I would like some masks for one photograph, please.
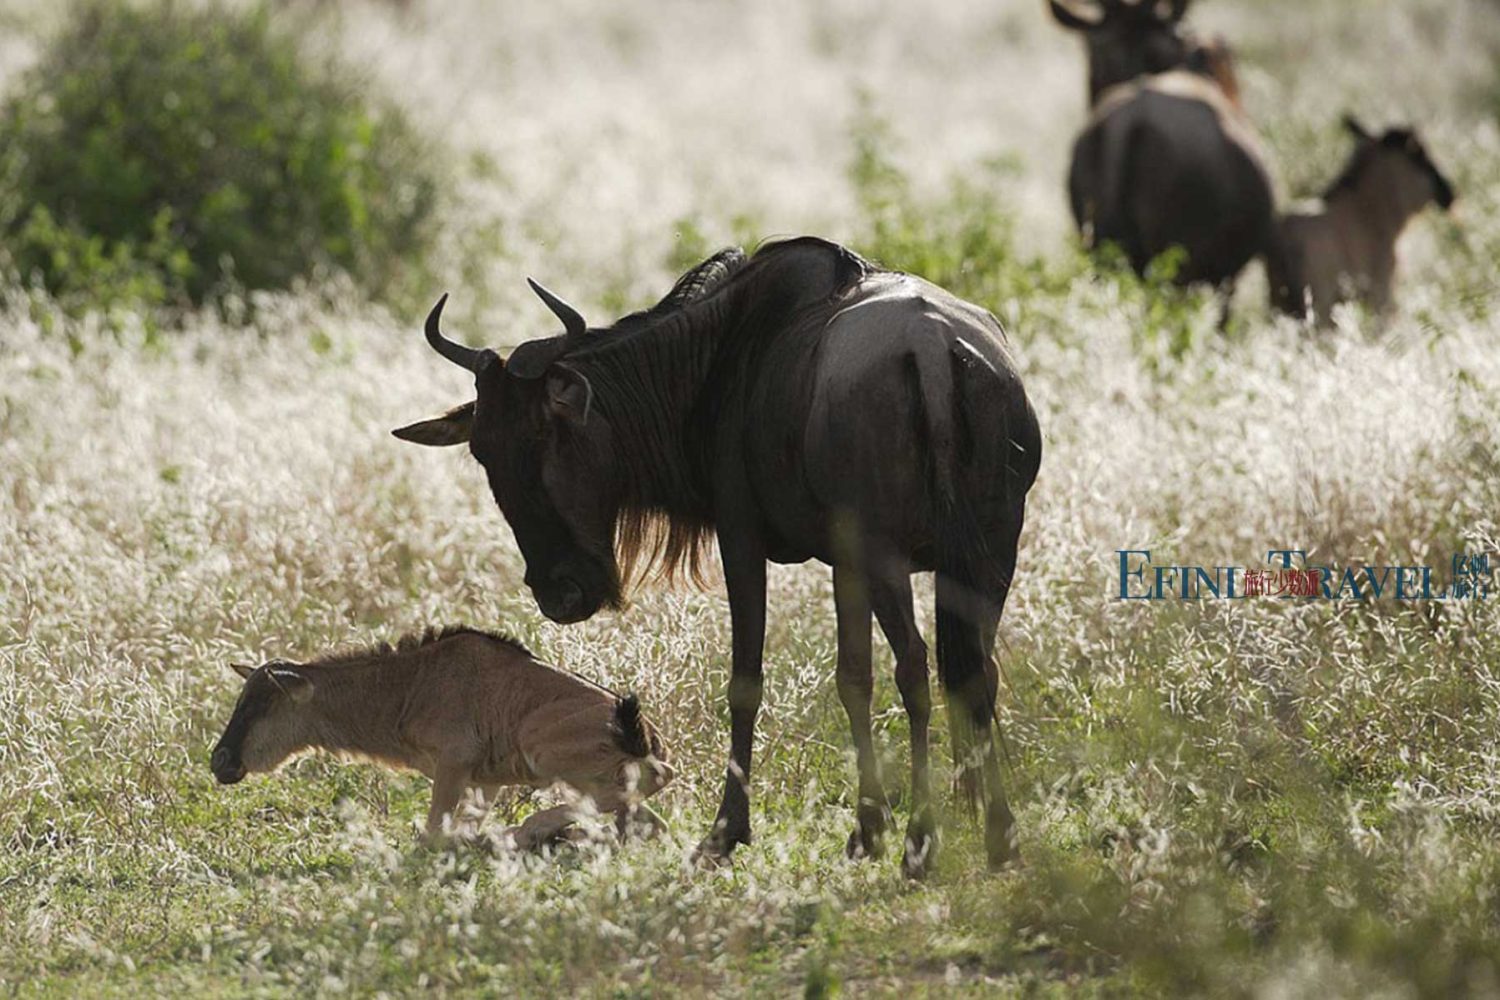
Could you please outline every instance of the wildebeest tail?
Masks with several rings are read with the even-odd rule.
[[[954,348],[944,374],[930,368],[925,374],[924,415],[928,430],[930,488],[933,505],[934,563],[936,574],[936,638],[937,672],[948,704],[954,756],[960,789],[972,807],[983,793],[978,760],[990,740],[993,696],[989,658],[982,626],[988,604],[993,557],[964,476],[974,451],[974,430],[966,414],[964,386],[966,367],[981,362],[964,354],[966,345]],[[944,393],[942,374],[949,376]]]
[[[983,576],[986,553],[982,531],[968,498],[960,491],[938,500],[936,531],[936,648],[937,672],[948,706],[953,749],[959,787],[972,807],[980,796],[979,759],[990,737],[993,693],[990,689],[989,659],[980,622],[985,601]]]
[[[641,712],[639,701],[635,695],[628,695],[618,700],[615,708],[613,734],[616,745],[630,757],[643,758],[651,756],[652,750]]]

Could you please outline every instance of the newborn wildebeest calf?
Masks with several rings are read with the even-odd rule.
[[[461,627],[434,631],[366,652],[337,656],[303,665],[274,660],[258,668],[234,667],[246,680],[234,712],[211,756],[212,771],[220,783],[233,785],[249,773],[269,772],[300,751],[319,750],[423,773],[435,782],[425,833],[434,840],[457,823],[455,810],[467,788],[480,791],[482,810],[505,784],[545,788],[559,781],[590,797],[600,810],[616,813],[622,835],[632,814],[655,829],[664,824],[641,800],[661,789],[674,776],[656,728],[643,718],[635,697],[621,697],[582,678],[542,663],[515,640]],[[534,814],[514,832],[517,847],[534,847],[558,835],[576,819],[572,806],[561,806]]]

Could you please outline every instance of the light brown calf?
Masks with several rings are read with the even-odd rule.
[[[1266,259],[1272,305],[1289,314],[1306,319],[1309,309],[1318,325],[1328,325],[1334,305],[1353,299],[1378,312],[1389,307],[1396,268],[1396,242],[1410,219],[1431,202],[1446,210],[1456,198],[1451,184],[1432,162],[1414,130],[1393,128],[1376,137],[1351,117],[1343,123],[1356,140],[1356,147],[1344,169],[1325,194],[1322,211],[1282,215]]]
[[[664,824],[641,800],[661,789],[674,776],[657,730],[642,717],[635,697],[622,698],[595,684],[541,662],[515,640],[463,628],[450,628],[370,651],[302,664],[273,661],[258,668],[234,667],[246,680],[233,714],[213,752],[211,766],[219,783],[234,784],[249,774],[273,771],[294,755],[314,749],[422,773],[434,781],[426,827],[427,838],[436,839],[456,826],[456,809],[467,789],[480,792],[479,809],[488,808],[500,786],[517,785],[545,788],[559,781],[590,797],[599,810],[616,813],[622,834],[631,815],[655,828]],[[562,806],[535,814],[513,832],[518,847],[532,848],[562,833],[577,817],[572,807]]]

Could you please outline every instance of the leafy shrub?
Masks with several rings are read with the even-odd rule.
[[[438,183],[419,138],[396,109],[364,101],[354,77],[336,65],[311,66],[272,24],[266,7],[245,10],[153,0],[140,6],[108,0],[82,0],[0,111],[0,228],[14,267],[68,302],[203,303],[234,284],[249,289],[282,289],[322,267],[344,270],[367,292],[397,295],[431,242]]]

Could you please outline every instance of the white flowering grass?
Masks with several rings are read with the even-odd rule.
[[[628,612],[561,629],[541,619],[521,582],[521,559],[472,458],[402,445],[387,430],[464,398],[471,384],[402,325],[336,287],[262,300],[243,322],[199,316],[150,343],[133,317],[70,319],[15,287],[0,301],[0,985],[26,995],[481,995],[1098,994],[1410,997],[1497,994],[1499,597],[1461,605],[1118,602],[1115,549],[1151,548],[1160,562],[1245,565],[1287,546],[1336,563],[1446,563],[1454,552],[1500,549],[1500,338],[1492,303],[1499,169],[1494,12],[1481,3],[1209,3],[1199,16],[1242,44],[1247,99],[1294,190],[1332,173],[1343,152],[1333,123],[1342,107],[1418,118],[1435,158],[1455,176],[1461,199],[1455,219],[1423,218],[1408,237],[1400,309],[1382,326],[1351,311],[1337,330],[1315,335],[1264,313],[1248,280],[1235,330],[1220,337],[1212,303],[1093,275],[1068,253],[1061,172],[1083,100],[1081,52],[1035,4],[665,4],[651,14],[580,0],[542,6],[431,3],[403,19],[372,3],[315,24],[309,41],[355,56],[460,152],[491,156],[497,172],[474,175],[475,212],[502,220],[491,303],[462,332],[503,345],[548,329],[518,278],[529,271],[597,309],[641,304],[665,287],[685,217],[708,237],[818,230],[883,253],[847,174],[860,98],[891,126],[890,158],[912,181],[912,212],[950,198],[949,182],[1008,156],[994,195],[1017,232],[964,274],[1012,328],[1047,441],[1002,638],[1002,720],[1024,864],[986,874],[974,822],[951,809],[941,863],[928,885],[904,885],[894,860],[845,862],[854,790],[845,721],[832,687],[835,626],[823,568],[774,568],[753,805],[757,841],[717,871],[687,863],[716,806],[727,740],[728,613],[720,592],[645,592]],[[214,785],[206,760],[239,684],[226,664],[364,645],[459,621],[512,632],[549,660],[639,696],[671,744],[679,778],[659,799],[673,832],[655,843],[581,845],[543,858],[417,847],[426,781],[313,758],[227,790]],[[900,831],[905,809],[906,726],[879,641],[876,717]],[[505,798],[491,824],[516,821],[548,795]],[[0,82],[30,57],[24,41],[0,44]],[[17,25],[46,26],[51,8],[18,6]]]

